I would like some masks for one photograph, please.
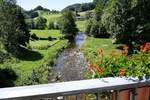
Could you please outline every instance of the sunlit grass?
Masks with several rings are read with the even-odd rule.
[[[77,27],[80,31],[85,32],[86,26],[86,22],[88,21],[84,20],[86,21],[76,21],[76,23]]]
[[[31,33],[35,33],[38,37],[46,38],[50,36],[54,38],[58,38],[63,36],[64,35],[60,34],[60,30],[31,30]]]
[[[82,48],[83,51],[88,61],[93,62],[93,63],[96,62],[99,56],[98,54],[98,50],[99,48],[103,48],[104,50],[104,56],[107,56],[105,57],[109,56],[109,55],[111,51],[111,50],[115,50],[116,51],[116,55],[119,55],[120,52],[117,48],[116,50],[117,46],[117,45],[112,44],[111,39],[106,39],[98,38],[88,37],[85,42]]]

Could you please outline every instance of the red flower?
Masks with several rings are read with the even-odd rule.
[[[148,51],[148,48],[146,47],[141,51],[146,52]]]
[[[127,53],[126,52],[125,50],[121,50],[120,52],[122,57],[123,56]]]
[[[124,45],[123,48],[123,50],[128,50],[129,48],[129,46],[128,45]]]
[[[94,66],[92,65],[94,64],[89,64],[87,65],[89,70],[92,70]]]
[[[140,46],[140,51],[145,52],[147,52],[150,48],[150,42],[148,42]]]
[[[99,74],[103,74],[104,70],[100,67],[98,66],[97,65],[96,70]]]
[[[99,55],[103,56],[104,54],[104,49],[103,48],[99,48],[98,52],[99,54]]]
[[[126,72],[125,73],[125,69],[120,69],[119,71],[119,75],[122,76],[124,76]]]
[[[111,50],[110,55],[112,58],[115,54],[115,50]]]

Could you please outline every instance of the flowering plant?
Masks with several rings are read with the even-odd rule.
[[[95,63],[93,64],[88,64],[88,67],[91,72],[92,72],[92,76],[95,78],[100,77],[109,77],[122,76],[126,76],[141,77],[147,75],[145,76],[150,76],[150,54],[148,50],[150,49],[150,44],[148,43],[147,43],[141,46],[141,52],[138,52],[138,54],[134,54],[129,56],[127,55],[129,47],[128,45],[124,45],[122,50],[120,51],[120,55],[117,55],[115,51],[116,50],[111,50],[109,55],[110,55],[109,57],[105,57],[104,53],[104,49],[102,48],[98,49],[99,57]],[[148,53],[145,53],[146,52]]]

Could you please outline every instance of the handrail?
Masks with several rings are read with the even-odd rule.
[[[146,86],[150,86],[150,81],[138,81],[133,79],[117,77],[113,77],[111,78],[105,78],[97,79],[83,80],[77,81],[63,82],[59,83],[45,84],[41,85],[25,86],[19,87],[5,88],[1,88],[0,91],[0,98],[1,100],[5,100],[20,99],[18,100],[25,99],[33,98],[44,97],[42,98],[53,96],[61,96],[74,95],[84,93],[96,93],[109,90],[120,90],[134,88]]]

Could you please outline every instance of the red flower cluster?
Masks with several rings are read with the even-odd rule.
[[[103,48],[99,48],[98,52],[99,54],[99,55],[103,56],[104,54],[104,49]]]
[[[129,45],[124,45],[123,48],[123,50],[128,50],[129,49]]]
[[[110,55],[112,58],[115,54],[115,50],[111,50]]]
[[[92,65],[94,64],[89,64],[87,65],[89,70],[92,70],[94,66]]]
[[[144,52],[148,52],[146,51],[150,50],[150,42],[148,42],[140,46],[140,51]]]
[[[119,75],[122,76],[126,75],[125,74],[125,69],[120,69],[119,71]]]
[[[129,45],[123,45],[123,50],[120,51],[120,53],[122,56],[126,54],[129,48]]]
[[[126,51],[125,50],[121,50],[120,52],[121,56],[122,56],[126,55]]]
[[[99,74],[103,74],[104,71],[103,68],[102,68],[98,66],[97,65],[96,70]]]

